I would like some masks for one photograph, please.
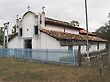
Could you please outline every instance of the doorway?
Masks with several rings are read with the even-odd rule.
[[[25,39],[24,42],[24,48],[28,49],[32,49],[32,39]]]

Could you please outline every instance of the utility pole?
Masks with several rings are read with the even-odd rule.
[[[8,21],[7,23],[7,49],[8,47],[8,39],[9,39],[8,35],[9,23]]]
[[[85,0],[85,9],[86,21],[86,26],[87,36],[88,38],[88,11],[87,4],[87,0]],[[87,59],[90,60],[89,51],[89,42],[87,37]]]

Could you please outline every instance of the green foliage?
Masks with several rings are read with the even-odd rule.
[[[102,26],[98,29],[96,31],[97,36],[101,37],[102,38],[110,41],[110,23],[106,23],[106,25]]]
[[[4,33],[1,29],[0,31],[0,45],[4,45],[3,44]]]
[[[106,24],[102,26],[98,29],[96,31],[97,36],[98,36],[109,41],[110,44],[110,14],[109,12],[108,17],[109,19],[107,23],[104,23]]]
[[[79,26],[80,23],[77,21],[74,20],[70,22],[72,26],[76,27],[80,27]]]

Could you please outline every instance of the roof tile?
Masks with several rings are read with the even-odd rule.
[[[105,42],[108,41],[95,36],[92,36],[88,35],[90,36],[78,34],[74,34],[62,32],[50,30],[45,29],[41,29],[40,31],[49,35],[50,36],[60,40],[62,39],[69,40],[83,40],[84,41],[88,39],[90,41],[96,41],[101,42]]]

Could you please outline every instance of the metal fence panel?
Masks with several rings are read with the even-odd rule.
[[[49,49],[12,49],[4,48],[0,48],[0,56],[11,57],[18,58],[35,60],[42,61],[50,62],[63,63],[75,65],[78,65],[78,58],[77,53],[78,55],[78,50],[73,50],[75,51],[71,52],[67,50],[57,50],[53,49],[55,50]]]

